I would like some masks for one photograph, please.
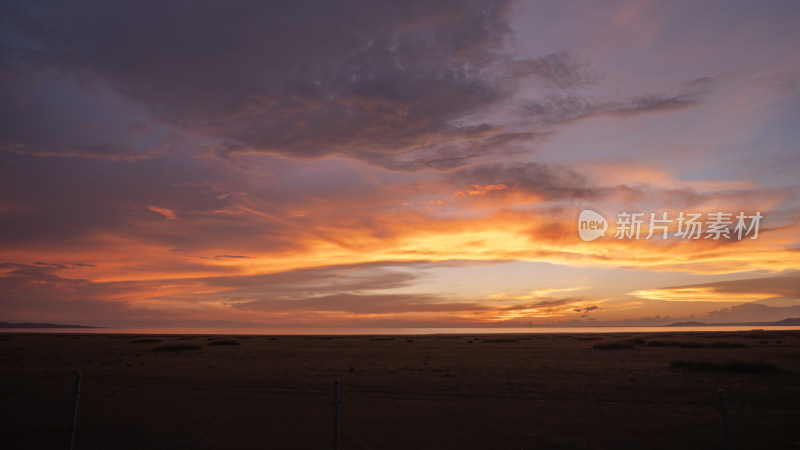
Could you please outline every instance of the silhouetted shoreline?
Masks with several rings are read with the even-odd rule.
[[[22,323],[0,322],[0,329],[14,328],[23,329],[55,328],[104,328],[102,327],[79,325],[61,324],[47,323]]]

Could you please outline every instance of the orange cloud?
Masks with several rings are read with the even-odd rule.
[[[162,215],[169,220],[178,220],[178,218],[174,211],[167,208],[154,206],[148,206],[147,208],[152,211]]]
[[[483,195],[489,192],[496,191],[501,191],[509,189],[506,185],[502,184],[493,184],[487,185],[473,184],[469,190],[461,191],[457,191],[454,195],[458,197],[466,195]]]

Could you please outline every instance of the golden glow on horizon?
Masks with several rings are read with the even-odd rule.
[[[690,241],[632,240],[615,240],[610,229],[606,237],[589,243],[578,240],[576,226],[572,221],[552,224],[552,230],[560,230],[556,236],[546,229],[540,231],[532,226],[538,219],[533,214],[496,214],[481,220],[449,220],[395,218],[386,237],[377,237],[371,229],[321,227],[318,233],[307,231],[297,237],[298,250],[258,253],[240,250],[207,248],[189,251],[177,251],[111,235],[99,236],[84,251],[69,246],[63,251],[53,248],[39,252],[38,259],[91,261],[95,267],[68,268],[62,273],[90,279],[98,283],[183,280],[231,276],[250,276],[324,266],[355,264],[385,261],[511,260],[554,263],[578,267],[638,267],[644,269],[679,270],[702,274],[739,272],[755,270],[777,272],[794,269],[800,266],[800,253],[782,246],[790,244],[797,227],[762,231],[758,240],[747,239],[737,242],[705,240]],[[24,259],[28,251],[6,252],[9,258]],[[243,258],[203,256],[227,253],[248,254]],[[562,291],[576,291],[582,287],[567,287]],[[103,251],[96,252],[90,247],[99,247]]]
[[[591,286],[579,286],[577,287],[553,288],[547,288],[537,289],[529,291],[525,294],[519,295],[514,295],[503,293],[498,293],[489,295],[488,298],[495,299],[504,299],[521,300],[533,298],[545,297],[556,294],[579,291],[589,289]]]
[[[684,287],[680,288],[653,289],[633,291],[628,294],[647,300],[654,300],[678,302],[714,302],[737,303],[744,303],[773,298],[779,296],[772,294],[748,293],[741,293],[719,292],[713,288],[705,287]]]
[[[467,287],[458,287],[434,297],[448,304],[448,311],[373,313],[330,310],[258,311],[246,309],[257,294],[231,300],[227,292],[252,289],[244,279],[308,269],[393,262],[500,261],[543,262],[573,268],[602,268],[653,271],[678,271],[699,276],[754,271],[778,273],[800,268],[800,252],[793,249],[800,226],[762,227],[757,240],[715,240],[645,239],[649,229],[643,223],[638,240],[615,239],[612,227],[597,241],[583,242],[578,238],[577,214],[581,207],[552,209],[537,195],[518,191],[504,184],[473,184],[453,194],[412,196],[403,187],[391,186],[391,196],[379,200],[393,207],[367,204],[362,212],[357,201],[342,210],[327,202],[316,202],[313,207],[290,205],[281,210],[245,195],[224,198],[228,206],[200,214],[186,214],[161,206],[136,207],[148,211],[131,219],[136,230],[146,230],[153,235],[126,234],[123,230],[107,230],[56,245],[5,250],[6,259],[16,261],[34,260],[87,262],[92,265],[60,268],[59,276],[95,285],[104,300],[137,310],[249,321],[253,320],[340,323],[359,319],[431,322],[486,323],[571,320],[581,316],[580,309],[603,303],[602,316],[640,315],[650,301],[740,303],[774,297],[755,293],[721,294],[709,288],[640,289],[627,294],[642,300],[596,298],[596,284],[570,279],[555,279],[546,287],[505,291],[502,286],[485,285],[491,292],[476,297]],[[264,248],[256,233],[255,240],[237,240],[236,232],[219,238],[207,232],[230,226],[276,229],[284,245]],[[750,204],[737,204],[738,198],[724,197],[691,210],[754,211]],[[71,292],[75,285],[61,281],[31,281],[26,288],[40,291]],[[192,235],[192,248],[174,248],[158,240]],[[613,220],[609,212],[622,208],[601,205],[597,209]],[[661,178],[665,186],[679,182],[665,175]],[[469,299],[470,304],[459,310],[458,299]],[[763,208],[765,222],[772,218],[769,208]],[[563,304],[548,306],[547,300],[564,300]],[[667,210],[669,217],[677,217],[678,210]],[[434,192],[442,186],[425,185]]]

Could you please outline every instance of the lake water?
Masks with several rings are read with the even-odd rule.
[[[213,328],[10,328],[0,329],[0,332],[30,333],[87,334],[134,334],[138,335],[151,334],[164,335],[168,334],[183,335],[199,334],[204,335],[412,335],[457,334],[471,335],[478,334],[560,334],[609,333],[707,332],[719,331],[728,332],[758,330],[800,330],[800,326],[723,326],[667,327],[536,327],[514,328],[383,328]]]

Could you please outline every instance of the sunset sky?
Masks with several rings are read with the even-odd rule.
[[[662,324],[685,320],[716,322],[769,321],[800,316],[800,5],[797,1],[439,1],[134,2],[2,1],[0,16],[0,320],[120,326],[245,325],[331,327],[411,327],[520,326],[532,324]],[[634,238],[615,238],[615,223],[622,212],[665,213],[733,214],[762,215],[757,237],[681,239],[671,227],[668,239]],[[585,208],[602,214],[611,224],[605,236],[586,243],[578,235],[578,216]]]

